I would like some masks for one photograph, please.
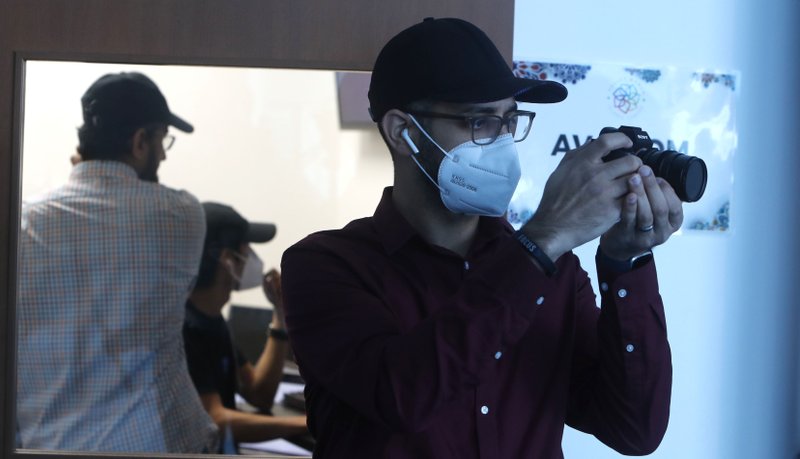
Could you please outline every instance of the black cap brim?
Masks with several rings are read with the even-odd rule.
[[[478,103],[491,102],[511,97],[520,102],[541,103],[557,103],[563,101],[567,96],[568,92],[566,86],[554,81],[511,77],[482,82],[479,88],[471,87],[442,94],[433,95],[432,98],[446,102],[461,103]]]
[[[250,222],[246,236],[247,242],[258,243],[268,242],[273,239],[276,233],[276,225],[269,223],[254,223]]]
[[[567,88],[560,83],[554,81],[542,80],[535,80],[523,78],[515,78],[515,85],[517,89],[513,96],[518,101],[536,103],[557,103],[565,100],[568,94]]]
[[[168,124],[171,126],[173,126],[179,130],[188,133],[192,133],[194,130],[193,126],[186,121],[172,113],[170,113]]]

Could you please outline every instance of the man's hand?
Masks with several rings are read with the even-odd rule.
[[[597,139],[565,154],[559,165],[547,181],[541,202],[534,216],[522,229],[531,240],[535,241],[552,260],[556,260],[564,253],[605,233],[620,220],[623,200],[629,192],[628,180],[642,165],[641,159],[633,155],[627,155],[614,161],[605,162],[601,159],[612,150],[630,147],[632,143],[628,137],[621,133],[603,134]],[[614,240],[620,243],[618,235]]]
[[[284,313],[282,297],[281,280],[280,274],[275,268],[271,269],[264,275],[262,283],[263,290],[267,299],[273,304],[274,308],[273,318],[271,326],[274,328],[285,329]]]
[[[624,198],[620,221],[601,237],[600,246],[604,254],[610,258],[620,260],[627,260],[665,242],[673,233],[679,229],[683,221],[682,203],[672,188],[664,179],[656,177],[648,166],[642,166],[637,173],[628,178],[629,192]]]

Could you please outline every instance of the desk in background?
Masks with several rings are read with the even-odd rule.
[[[309,434],[257,443],[240,443],[239,448],[241,454],[246,455],[280,454],[286,456],[310,457],[314,447],[314,438]],[[303,384],[285,381],[280,383],[276,393],[275,400],[272,410],[272,416],[291,416],[304,415],[305,411],[283,404],[286,393],[295,393],[303,390]],[[256,408],[249,404],[237,394],[236,398],[237,408],[243,411],[258,412]]]

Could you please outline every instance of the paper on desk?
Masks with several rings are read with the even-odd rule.
[[[240,443],[239,445],[240,449],[246,449],[281,454],[289,456],[303,456],[310,457],[312,452],[283,439],[277,439],[268,441],[255,443]]]
[[[281,454],[289,456],[311,456],[312,452],[284,439],[274,439],[269,441],[250,443],[239,443],[240,449],[246,449]],[[275,403],[282,403],[286,393],[301,391],[304,389],[304,384],[284,382],[280,382],[274,398]],[[238,394],[235,395],[237,406],[247,402]]]
[[[294,392],[303,391],[304,387],[304,384],[298,383],[280,382],[276,390],[276,393],[274,399],[274,403],[282,403],[284,399],[286,393],[290,393]],[[247,403],[246,400],[237,393],[235,395],[235,402],[237,407],[241,406]]]
[[[294,392],[303,391],[304,387],[304,384],[298,383],[280,382],[275,395],[275,403],[282,403],[286,393],[290,393]]]

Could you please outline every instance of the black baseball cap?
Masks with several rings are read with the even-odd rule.
[[[369,91],[370,115],[376,123],[392,108],[404,109],[411,102],[427,99],[455,103],[479,103],[495,101],[513,96],[518,102],[553,103],[563,101],[567,96],[567,89],[558,82],[515,77],[499,51],[486,34],[476,26],[464,20],[453,18],[426,18],[421,22],[404,30],[390,40],[379,53],[373,69]]]
[[[207,227],[206,240],[217,240],[223,232],[228,234],[233,233],[243,242],[254,243],[262,243],[267,242],[274,238],[276,231],[276,226],[271,223],[257,223],[249,222],[231,207],[223,204],[212,202],[204,202],[202,204],[205,214]]]
[[[194,130],[193,126],[170,111],[165,98],[154,82],[146,76],[137,72],[123,72],[114,74],[107,74],[98,79],[90,86],[81,99],[84,123],[89,126],[101,129],[135,128],[155,123],[162,123],[176,128],[184,132],[190,133]]]

